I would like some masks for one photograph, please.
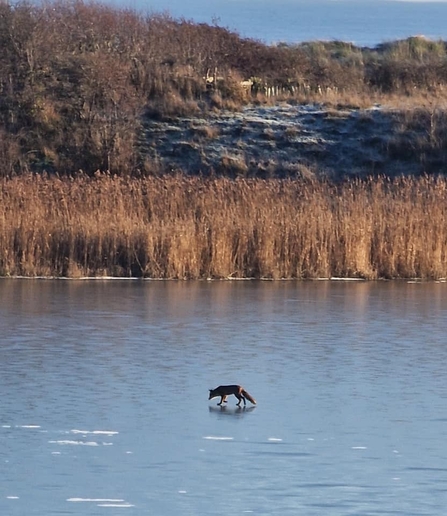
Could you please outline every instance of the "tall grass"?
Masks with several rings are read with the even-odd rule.
[[[314,278],[319,277],[406,278],[415,277],[433,279],[447,277],[447,180],[433,177],[349,182],[338,185],[320,182],[287,180],[240,180],[175,177],[125,179],[115,176],[63,178],[26,175],[0,181],[0,274],[34,276],[131,276],[155,278]]]

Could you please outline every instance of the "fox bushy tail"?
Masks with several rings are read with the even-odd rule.
[[[256,400],[244,389],[242,389],[241,392],[242,395],[249,400],[252,404],[256,404]]]

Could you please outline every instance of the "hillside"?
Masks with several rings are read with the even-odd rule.
[[[142,16],[133,11],[116,9],[102,4],[77,1],[33,5],[28,3],[0,4],[0,175],[6,177],[31,171],[74,175],[80,170],[90,176],[98,170],[119,174],[160,174],[174,170],[189,173],[260,176],[295,176],[309,170],[318,175],[400,174],[443,173],[445,169],[447,54],[445,42],[415,38],[391,43],[372,49],[336,41],[272,46],[244,38],[221,27],[176,20],[166,15]]]

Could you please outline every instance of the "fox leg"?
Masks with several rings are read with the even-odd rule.
[[[237,404],[237,406],[240,406],[241,401],[243,400],[244,402],[244,406],[246,405],[246,401],[244,397],[240,394],[235,394],[235,395],[239,401]]]
[[[226,402],[227,395],[223,395],[222,394],[220,403],[216,404],[220,406],[221,405],[223,404],[221,403],[226,403],[227,401]]]

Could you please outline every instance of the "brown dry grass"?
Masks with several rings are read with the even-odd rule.
[[[318,277],[407,278],[413,277],[435,279],[447,276],[447,180],[432,178],[358,181],[335,185],[313,181],[284,180],[208,179],[177,177],[128,179],[107,175],[59,179],[28,175],[0,181],[0,271],[1,275],[52,276],[132,276],[156,278],[314,278]]]

